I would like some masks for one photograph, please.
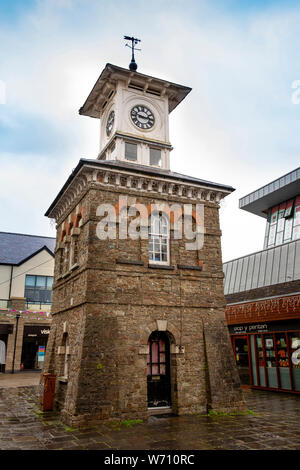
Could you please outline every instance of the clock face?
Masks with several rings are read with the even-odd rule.
[[[131,113],[130,113],[132,121],[138,128],[146,130],[151,129],[153,126],[155,121],[154,116],[151,110],[149,110],[146,106],[142,105],[136,105],[131,109]]]
[[[115,116],[115,112],[113,111],[111,111],[108,118],[106,126],[106,132],[108,137],[109,137],[113,128]]]

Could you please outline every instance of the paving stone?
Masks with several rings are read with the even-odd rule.
[[[289,394],[282,396],[278,393],[256,391],[252,390],[244,393],[248,406],[255,414],[211,417],[207,416],[176,416],[160,418],[152,417],[145,423],[127,428],[120,425],[117,430],[109,423],[78,429],[68,427],[55,416],[48,414],[46,419],[38,415],[37,387],[21,387],[17,388],[1,390],[0,397],[1,407],[6,410],[5,415],[0,418],[0,450],[7,450],[123,450],[230,450],[300,450],[300,396]]]

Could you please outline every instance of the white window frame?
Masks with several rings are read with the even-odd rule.
[[[168,218],[165,213],[159,212],[161,213],[156,212],[151,214],[150,218],[149,237],[148,243],[149,255],[149,264],[162,265],[170,265],[170,226]],[[155,259],[155,242],[159,244],[159,250],[160,258],[159,260]],[[163,245],[166,245],[166,250],[167,260],[162,260],[163,253],[162,248]],[[155,219],[159,218],[159,228],[157,231],[157,222],[155,225]],[[161,223],[163,220],[165,223],[164,228],[162,228]],[[153,241],[153,250],[152,247],[152,239]],[[150,258],[152,253],[152,259]],[[165,241],[165,243],[161,242]]]

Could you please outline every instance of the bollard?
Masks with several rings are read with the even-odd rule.
[[[53,409],[54,403],[55,385],[56,375],[55,375],[48,373],[44,373],[42,377],[40,392],[40,402],[43,413],[45,411],[52,411]]]

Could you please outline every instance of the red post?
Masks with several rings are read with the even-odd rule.
[[[56,379],[56,375],[53,375],[49,373],[44,373],[42,379],[40,393],[40,402],[42,410],[43,411],[52,411],[54,406],[55,383]]]

